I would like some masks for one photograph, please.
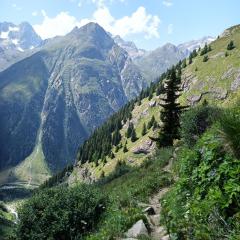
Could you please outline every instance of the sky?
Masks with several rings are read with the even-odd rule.
[[[240,4],[240,0],[0,0],[0,22],[8,21],[17,24],[26,21],[30,23],[38,34],[44,39],[60,35],[64,35],[71,31],[75,26],[79,27],[91,21],[96,22],[114,35],[120,35],[123,39],[134,41],[139,48],[150,50],[169,42],[177,45],[181,43],[207,36],[215,37],[221,34],[223,30],[233,25],[240,24],[240,13],[239,15]]]

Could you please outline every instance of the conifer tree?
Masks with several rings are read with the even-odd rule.
[[[208,51],[208,45],[206,43],[200,54],[201,56],[207,53]]]
[[[128,150],[126,144],[126,142],[123,149],[124,154],[125,153],[129,151]]]
[[[231,40],[227,46],[227,50],[231,50],[235,48],[235,46],[233,40]]]
[[[196,49],[194,49],[192,53],[192,57],[194,58],[198,55]]]
[[[182,68],[185,68],[186,66],[186,60],[185,58],[182,62]]]
[[[203,58],[203,62],[207,62],[209,58],[208,59],[208,55],[205,55]]]
[[[177,101],[180,95],[181,74],[181,70],[179,69],[177,74],[175,69],[174,66],[171,70],[167,79],[165,82],[164,91],[165,95],[162,99],[164,103],[160,104],[163,108],[161,111],[161,115],[160,116],[162,123],[161,129],[158,138],[153,138],[151,137],[152,140],[157,141],[159,147],[168,146],[172,146],[173,144],[174,139],[179,139],[180,115],[184,108],[187,108],[185,107],[180,105]]]
[[[192,58],[193,58],[191,53],[189,56],[189,64],[192,64]]]
[[[157,121],[154,121],[153,126],[153,130],[157,129],[158,128],[158,124]]]
[[[143,125],[142,132],[142,136],[146,135],[147,131],[145,122]]]
[[[129,138],[131,137],[133,129],[134,128],[133,123],[130,122],[126,133],[126,137]]]
[[[134,128],[132,130],[131,137],[131,141],[134,142],[137,140],[136,132]]]
[[[151,119],[148,123],[147,125],[147,129],[149,129],[153,126],[154,122],[156,122],[154,115],[153,115]]]
[[[110,153],[110,157],[112,160],[115,156],[113,152]]]

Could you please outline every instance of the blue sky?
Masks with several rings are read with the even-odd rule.
[[[97,22],[113,34],[118,34],[127,40],[132,40],[136,43],[138,47],[146,49],[153,49],[169,42],[177,44],[206,36],[216,36],[222,32],[225,28],[236,24],[240,24],[240,13],[239,15],[240,4],[240,0],[1,0],[0,7],[0,22],[9,21],[17,24],[23,21],[27,21],[32,24],[39,35],[43,38],[47,38],[68,33],[75,25],[81,26],[90,21]]]

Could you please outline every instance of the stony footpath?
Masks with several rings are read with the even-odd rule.
[[[148,229],[143,220],[140,220],[137,222],[124,234],[125,238],[120,239],[122,240],[138,240],[139,237],[144,236],[148,239],[155,240],[170,240],[170,237],[165,227],[160,224],[161,212],[162,209],[161,204],[161,200],[166,193],[167,193],[170,188],[171,187],[166,187],[161,189],[155,194],[150,197],[148,203],[139,203],[139,206],[143,208],[143,212],[145,215],[148,221]],[[172,173],[171,172],[173,162],[177,155],[176,154],[178,150],[178,148],[176,148],[173,153],[172,159],[171,157],[168,164],[163,169],[164,171]]]
[[[140,220],[137,222],[124,234],[126,238],[121,239],[124,240],[137,240],[139,236],[144,236],[150,239],[155,240],[166,240],[170,239],[165,228],[165,227],[160,225],[161,208],[161,204],[160,201],[165,194],[169,189],[168,187],[159,190],[159,192],[149,198],[149,203],[139,203],[139,206],[143,208],[143,211],[148,221],[149,226],[148,230],[143,220]]]

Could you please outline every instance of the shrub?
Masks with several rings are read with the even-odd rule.
[[[119,177],[120,177],[133,170],[133,168],[125,163],[126,162],[118,161],[113,172],[112,172],[107,176],[106,176],[98,181],[97,183],[98,185],[102,185],[106,184]]]
[[[227,50],[231,50],[235,48],[234,42],[231,40],[227,46]]]
[[[95,187],[87,185],[81,185],[70,188],[58,187],[44,190],[37,193],[31,198],[27,200],[19,210],[19,223],[17,226],[16,235],[16,239],[59,239],[57,240],[66,239],[81,239],[83,235],[95,228],[104,210],[107,201],[105,196]]]
[[[232,152],[238,158],[240,158],[240,108],[236,108],[231,110],[226,110],[220,119],[220,133],[222,138],[224,142],[224,145],[227,150]]]
[[[174,239],[193,239],[200,240],[204,239],[208,240],[215,239],[238,239],[240,231],[239,224],[235,223],[239,221],[240,211],[240,206],[239,169],[240,163],[236,158],[225,151],[222,145],[221,139],[217,138],[218,128],[218,124],[216,124],[203,135],[192,150],[183,147],[180,155],[178,155],[177,162],[179,175],[178,180],[166,195],[162,202],[162,220],[167,225],[168,231]]]
[[[181,120],[181,136],[186,144],[191,147],[195,144],[198,138],[204,133],[206,129],[212,125],[220,115],[221,114],[221,110],[219,108],[207,105],[203,105],[191,108],[183,114],[182,113]]]
[[[209,60],[208,55],[205,55],[203,58],[203,62],[207,62]]]

